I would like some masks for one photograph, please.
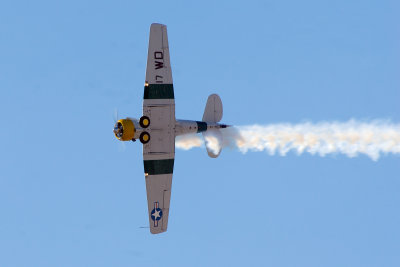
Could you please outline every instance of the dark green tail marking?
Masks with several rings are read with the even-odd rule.
[[[144,87],[144,99],[174,99],[174,95],[173,84],[150,84]]]
[[[206,122],[196,121],[197,125],[197,133],[198,133],[202,132],[207,131],[207,124]]]
[[[167,174],[173,173],[174,161],[174,159],[165,159],[163,160],[144,160],[144,172],[148,174],[148,175]]]

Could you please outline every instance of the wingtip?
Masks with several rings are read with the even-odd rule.
[[[165,24],[157,23],[153,23],[152,22],[151,27],[161,27],[159,26],[163,27],[167,27],[166,26]]]
[[[156,234],[160,234],[166,232],[166,230],[158,230],[151,228],[150,229],[150,233],[155,235]]]

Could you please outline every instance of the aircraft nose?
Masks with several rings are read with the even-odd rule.
[[[113,131],[115,135],[119,138],[121,138],[123,134],[123,128],[121,123],[119,122],[117,122],[114,127]]]

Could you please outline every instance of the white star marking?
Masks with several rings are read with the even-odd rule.
[[[160,215],[160,211],[162,210],[159,210],[155,209],[153,215],[154,216],[154,220],[157,220],[158,217],[162,217]]]

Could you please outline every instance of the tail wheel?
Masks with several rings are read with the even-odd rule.
[[[150,125],[150,121],[149,117],[145,116],[142,116],[139,121],[139,123],[142,128],[146,128]]]
[[[142,132],[140,135],[139,139],[141,142],[141,143],[145,144],[149,142],[150,140],[150,136],[148,132]]]

